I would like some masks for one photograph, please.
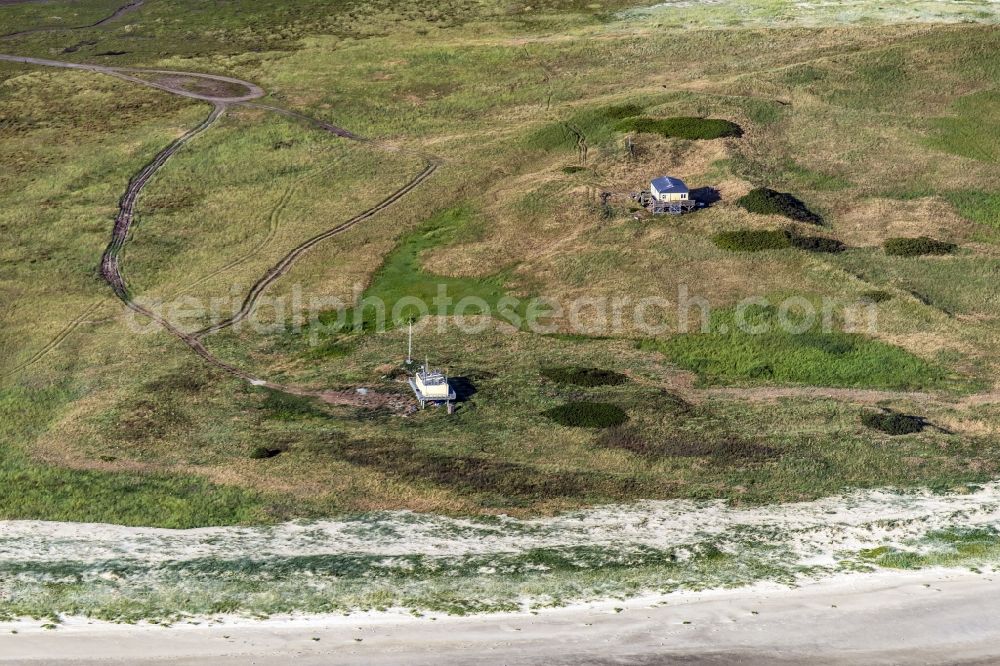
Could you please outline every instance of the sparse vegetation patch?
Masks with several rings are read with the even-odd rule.
[[[719,463],[732,464],[763,461],[780,456],[780,452],[774,448],[760,443],[731,436],[718,437],[714,436],[682,434],[657,438],[647,437],[629,426],[618,426],[610,428],[601,434],[597,441],[602,447],[626,450],[641,456],[686,458],[693,457],[708,457]]]

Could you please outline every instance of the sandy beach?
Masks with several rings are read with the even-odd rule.
[[[72,619],[55,630],[42,629],[39,622],[0,625],[0,663],[71,664],[304,664],[675,664],[985,664],[1000,661],[1000,581],[988,574],[951,570],[846,575],[793,589],[770,584],[739,590],[684,593],[619,602],[605,602],[526,614],[511,614],[465,617],[409,617],[392,613],[270,619],[262,621],[236,620],[169,627],[113,625]]]

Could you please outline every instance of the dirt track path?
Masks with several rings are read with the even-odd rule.
[[[201,338],[237,323],[250,315],[261,295],[277,280],[291,269],[297,260],[322,241],[343,233],[394,204],[433,175],[439,165],[434,158],[424,155],[425,168],[403,186],[372,207],[349,220],[308,239],[290,251],[253,286],[238,312],[228,319],[192,335],[181,331],[168,320],[132,299],[126,281],[121,273],[120,254],[126,242],[134,220],[136,204],[140,193],[167,161],[190,141],[210,128],[225,112],[229,105],[246,105],[307,122],[321,130],[348,140],[377,144],[337,126],[296,112],[265,104],[249,104],[266,93],[256,84],[225,76],[167,70],[110,67],[0,54],[0,61],[85,71],[107,75],[188,98],[211,103],[214,107],[205,120],[166,147],[132,179],[120,201],[111,240],[101,259],[100,273],[121,301],[132,310],[154,321],[183,342],[195,353],[211,365],[249,383],[296,395],[317,397],[329,403],[366,407],[387,407],[400,411],[410,409],[411,400],[371,391],[364,395],[348,391],[319,391],[266,381],[218,358],[205,347]],[[242,87],[247,91],[244,95],[223,96],[194,92],[137,76],[140,74],[157,74],[188,79],[204,79]],[[59,338],[18,368],[34,363],[57,345],[66,336],[61,332]]]
[[[134,83],[164,91],[171,94],[216,104],[237,104],[251,101],[264,96],[266,92],[257,85],[235,78],[219,75],[168,70],[112,67],[82,63],[75,63],[39,58],[0,54],[0,61],[92,72],[111,76]],[[239,86],[247,90],[246,94],[234,96],[222,96],[199,93],[140,78],[137,74],[154,74],[171,75],[183,78],[201,79]],[[340,136],[354,137],[342,129]],[[274,108],[262,106],[260,108]]]
[[[118,8],[111,14],[91,24],[80,26],[69,26],[65,27],[57,26],[45,26],[28,29],[0,35],[0,39],[11,38],[31,34],[54,31],[67,30],[79,30],[100,27],[116,20],[122,16],[136,10],[142,6],[145,0],[133,0]],[[5,4],[19,4],[16,2],[11,2]]]

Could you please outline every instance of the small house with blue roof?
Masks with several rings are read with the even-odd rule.
[[[650,192],[654,201],[665,202],[673,202],[688,201],[690,194],[689,189],[684,182],[677,178],[668,176],[662,176],[652,180],[650,184]]]

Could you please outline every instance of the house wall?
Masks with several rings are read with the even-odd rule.
[[[661,192],[657,190],[655,186],[651,182],[650,187],[650,192],[654,199],[665,202],[674,201],[687,201],[690,195],[686,192],[682,193],[674,192]]]
[[[655,189],[651,192],[658,201],[683,201],[688,199],[688,193],[659,193]]]

